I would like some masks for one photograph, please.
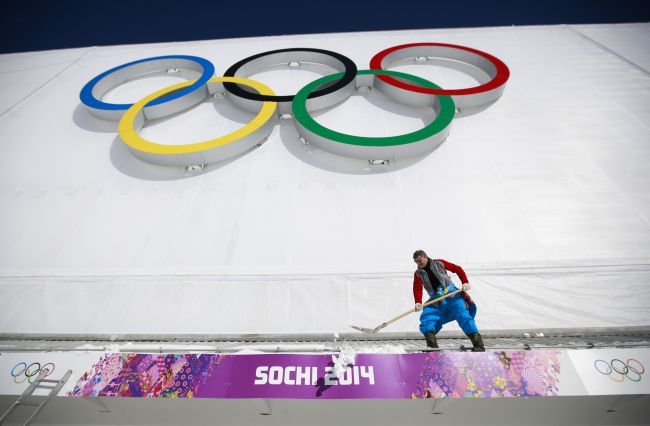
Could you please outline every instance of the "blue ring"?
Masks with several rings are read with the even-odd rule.
[[[147,58],[127,63],[108,70],[89,81],[82,89],[80,93],[80,99],[82,103],[88,107],[101,110],[128,110],[133,104],[119,104],[107,103],[97,99],[93,96],[92,92],[96,84],[107,76],[119,70],[139,63],[165,59],[181,59],[193,61],[199,64],[203,69],[203,75],[191,85],[180,90],[166,95],[150,102],[145,106],[152,106],[160,104],[182,97],[207,83],[207,82],[214,74],[214,65],[206,59],[197,56],[179,55],[170,55]]]
[[[594,366],[596,370],[600,373],[604,375],[612,375],[610,374],[614,371],[613,370],[610,364],[607,362],[601,359],[598,359],[594,361]],[[598,367],[597,364],[599,361],[603,363],[608,367],[609,371],[606,373],[602,372]]]
[[[21,375],[27,370],[27,366],[26,362],[19,362],[13,367],[10,374],[11,374],[11,376],[15,378]],[[19,373],[15,373],[14,369],[18,366],[20,365],[23,364],[25,368]]]

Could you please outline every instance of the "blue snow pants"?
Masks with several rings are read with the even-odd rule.
[[[478,330],[474,320],[476,313],[476,307],[473,303],[468,307],[460,294],[457,294],[438,303],[430,305],[424,308],[420,316],[420,331],[423,334],[433,331],[437,334],[444,324],[456,320],[463,331],[466,335],[478,333]],[[443,293],[429,293],[430,300],[440,297]],[[458,290],[453,283],[448,288],[448,292],[452,292]]]

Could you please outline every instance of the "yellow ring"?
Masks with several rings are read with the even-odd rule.
[[[170,155],[196,153],[223,146],[249,135],[261,127],[273,116],[277,106],[277,102],[263,102],[262,107],[256,116],[242,128],[218,138],[190,144],[174,145],[164,145],[149,141],[141,137],[135,129],[135,121],[137,116],[148,103],[174,91],[193,84],[193,81],[185,81],[157,91],[145,97],[131,106],[124,114],[119,123],[118,131],[121,138],[128,146],[139,151],[154,154],[166,154]],[[240,77],[213,77],[207,82],[229,82],[246,85],[263,95],[275,96],[274,92],[267,86],[257,81]]]

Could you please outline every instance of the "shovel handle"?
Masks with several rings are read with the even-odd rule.
[[[424,307],[428,306],[435,303],[442,301],[442,300],[455,295],[463,291],[459,289],[454,291],[453,291],[433,300],[429,301],[422,305]]]
[[[440,297],[427,302],[423,304],[423,308],[430,305],[441,301],[449,297],[451,297],[461,292],[463,290],[456,290],[446,294]],[[387,321],[380,326],[383,328],[388,325],[400,319],[409,314],[416,312],[415,307]]]

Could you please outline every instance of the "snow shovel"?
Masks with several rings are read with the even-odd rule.
[[[360,327],[352,325],[350,327],[363,332],[372,334],[376,333],[390,324],[398,320],[411,313],[416,312],[415,307],[385,322],[373,329]],[[456,290],[438,298],[434,299],[423,304],[423,308],[429,305],[442,301],[442,300],[455,295],[461,292],[463,290]]]

